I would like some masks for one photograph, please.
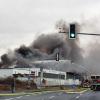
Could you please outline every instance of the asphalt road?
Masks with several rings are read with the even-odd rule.
[[[0,100],[100,100],[100,92],[99,91],[93,92],[95,91],[89,91],[81,94],[77,93],[78,94],[73,93],[69,94],[71,93],[59,92],[46,93],[36,94],[25,95],[17,96],[2,96],[1,95]]]

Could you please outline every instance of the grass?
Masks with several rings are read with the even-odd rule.
[[[85,90],[88,90],[85,88],[74,88],[76,89],[65,88],[62,90],[58,87],[51,87],[53,88],[49,87],[44,88],[31,90],[17,91],[15,92],[17,93],[1,93],[0,96],[12,96],[16,95],[14,96],[18,95],[22,95],[31,94],[35,94],[35,95],[40,93],[40,94],[44,92],[44,93],[47,92],[57,92],[62,91],[68,93],[77,93],[78,92],[79,93]]]
[[[88,89],[86,88],[77,87],[75,88],[63,87],[64,88],[56,87],[43,87],[40,89],[31,90],[31,92],[37,92],[50,91],[62,91],[60,90],[71,92],[80,92]],[[28,90],[27,92],[29,92]]]

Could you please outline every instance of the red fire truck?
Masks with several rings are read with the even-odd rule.
[[[100,90],[100,75],[92,75],[91,78],[91,90],[97,91],[95,90]]]

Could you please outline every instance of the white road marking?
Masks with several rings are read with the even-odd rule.
[[[80,96],[82,95],[84,94],[80,94]]]
[[[79,93],[86,93],[84,92],[88,91],[88,89],[86,90],[84,90]]]
[[[49,97],[49,99],[51,99],[55,97],[56,96],[53,96]]]
[[[31,95],[27,95],[25,96],[29,96]]]
[[[77,99],[81,96],[77,96],[76,99]]]
[[[62,95],[62,93],[58,93],[58,95]]]
[[[4,99],[7,100],[11,100],[15,98],[10,98],[8,99]]]
[[[18,99],[19,99],[23,97],[24,96],[20,96],[18,97],[14,97]]]

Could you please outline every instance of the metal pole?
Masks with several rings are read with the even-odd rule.
[[[61,75],[60,71],[58,74],[59,78],[58,77],[59,83],[59,88],[61,85],[61,78],[60,80],[61,76],[60,73]],[[56,61],[59,62],[59,51],[56,55]],[[58,71],[59,71],[59,70],[58,69]]]
[[[14,94],[16,91],[15,86],[16,84],[16,80],[14,76]]]
[[[58,72],[59,70],[58,77],[59,83],[59,87],[61,87],[61,73],[59,69]],[[59,62],[58,60],[58,64],[59,66]]]
[[[43,67],[41,67],[40,70],[40,89],[42,87],[42,83],[43,75]]]
[[[59,72],[59,79],[60,83],[59,87],[61,87],[61,72]]]
[[[28,86],[30,89],[30,68],[29,66],[29,70],[28,81]]]
[[[15,93],[16,91],[15,87],[16,83],[16,79],[14,75],[13,77],[13,83],[11,85],[12,93]],[[16,76],[16,72],[15,70],[15,74]]]
[[[60,88],[60,78],[59,71],[57,67],[58,66],[55,66],[56,64],[56,62],[54,66],[57,68],[56,69],[57,72],[58,70],[57,77],[58,75],[57,79],[58,85]],[[56,59],[57,63],[58,65],[58,61]]]

